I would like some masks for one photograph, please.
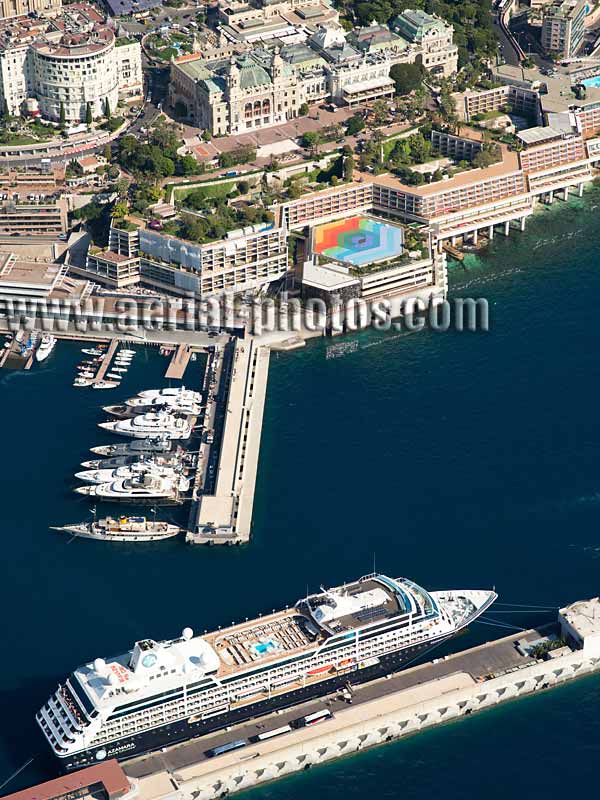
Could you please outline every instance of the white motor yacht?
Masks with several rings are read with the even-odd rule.
[[[101,423],[98,425],[103,429],[108,430],[118,435],[136,438],[144,438],[162,436],[171,440],[183,440],[191,437],[192,427],[190,419],[186,416],[179,416],[163,411],[150,412],[130,418]]]

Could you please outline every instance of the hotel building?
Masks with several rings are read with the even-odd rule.
[[[111,227],[108,251],[88,253],[86,268],[77,272],[109,288],[121,289],[139,283],[147,287],[170,294],[203,298],[229,293],[233,294],[258,290],[283,277],[288,269],[287,233],[282,227],[271,224],[262,224],[239,230],[231,231],[222,239],[203,244],[199,244],[140,227],[134,232],[122,231],[116,226]]]
[[[67,123],[85,122],[88,106],[94,118],[103,116],[107,100],[111,110],[115,109],[120,98],[140,95],[143,85],[140,44],[130,39],[116,40],[115,35],[95,8],[86,3],[75,3],[65,7],[59,16],[36,19],[25,17],[0,22],[0,102],[6,102],[10,114],[18,116],[28,99],[35,99],[43,117],[58,122],[63,107]]]

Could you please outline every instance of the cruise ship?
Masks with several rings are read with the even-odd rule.
[[[406,666],[422,653],[456,634],[483,613],[497,599],[495,592],[487,590],[428,591],[406,578],[391,578],[374,573],[337,588],[323,589],[298,601],[295,606],[197,637],[186,627],[180,637],[168,641],[139,640],[130,651],[109,659],[98,658],[76,669],[57,689],[35,717],[46,739],[65,770],[75,769],[109,758],[125,759],[217,730],[276,709],[289,707],[347,686],[383,676]]]

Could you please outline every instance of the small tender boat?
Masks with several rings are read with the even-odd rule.
[[[112,416],[123,419],[134,416],[136,412],[131,408],[126,405],[122,404],[118,404],[116,405],[109,405],[103,407],[103,411]]]
[[[94,379],[90,379],[76,378],[72,385],[75,387],[87,387],[92,385]]]
[[[120,352],[121,355],[135,356],[137,352],[138,351],[127,349],[122,349]]]
[[[36,352],[36,361],[41,362],[45,361],[51,354],[58,340],[53,336],[49,334],[44,334]]]
[[[139,456],[141,454],[171,452],[173,447],[172,442],[164,436],[159,436],[142,439],[136,439],[130,442],[99,446],[91,448],[91,452],[97,455],[108,457],[131,455]]]
[[[119,374],[112,372],[108,372],[106,376],[109,380],[121,381],[123,377]]]
[[[87,355],[97,356],[101,356],[104,354],[103,353],[101,349],[93,348],[95,349],[89,348],[85,348],[81,350],[81,352]]]
[[[95,377],[95,373],[91,371],[83,370],[81,372],[80,370],[78,377],[80,377],[88,379],[92,379]]]
[[[105,541],[128,542],[156,541],[173,537],[182,532],[181,528],[175,525],[163,522],[151,521],[142,516],[114,518],[110,517],[96,521],[62,526],[51,526],[52,530],[64,531],[74,536]]]
[[[127,373],[128,369],[126,368],[128,367],[114,366],[111,371],[122,374]]]
[[[108,381],[104,380],[93,383],[93,389],[112,389],[117,387],[121,384],[116,381]]]

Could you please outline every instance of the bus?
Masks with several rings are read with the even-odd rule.
[[[205,755],[210,758],[244,747],[247,745],[247,740],[238,740],[221,745],[206,751]]]
[[[257,742],[264,741],[290,732],[293,730],[289,724],[257,735],[253,738]]]
[[[333,717],[333,715],[331,711],[327,709],[321,709],[321,710],[300,718],[296,721],[297,727],[303,727],[319,723]]]

